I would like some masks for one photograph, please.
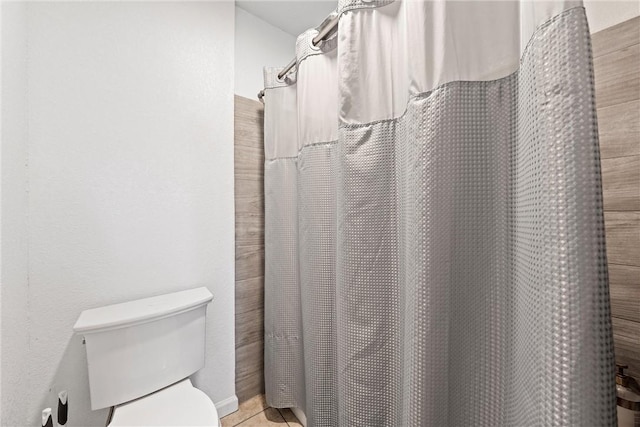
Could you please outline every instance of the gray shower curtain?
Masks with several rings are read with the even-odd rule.
[[[602,210],[599,157],[589,30],[580,2],[406,2],[353,0],[339,2],[339,33],[316,48],[310,41],[317,32],[311,29],[297,39],[297,71],[278,81],[278,69],[265,69],[265,270],[265,373],[267,402],[274,407],[298,407],[305,412],[309,426],[519,426],[530,425],[613,426],[616,420],[613,353]]]

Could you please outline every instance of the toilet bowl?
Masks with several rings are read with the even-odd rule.
[[[219,426],[219,418],[214,404],[205,393],[194,387],[189,379],[184,380],[136,400],[115,406],[109,423],[109,427],[140,426]]]
[[[204,392],[194,387],[189,377],[205,366],[205,329],[206,307],[213,297],[205,287],[82,311],[74,327],[76,333],[83,335],[86,348],[92,410],[111,407],[109,426],[220,426],[219,419],[214,403]]]

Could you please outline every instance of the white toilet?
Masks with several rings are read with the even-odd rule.
[[[194,387],[188,377],[205,366],[205,327],[206,307],[213,297],[206,287],[194,289],[83,311],[74,326],[74,331],[85,337],[92,409],[112,407],[108,426],[153,426],[157,425],[176,426],[196,425],[219,426],[219,418],[214,404],[205,393]]]

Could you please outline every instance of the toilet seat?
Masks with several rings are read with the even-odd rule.
[[[219,426],[219,418],[214,404],[206,394],[192,385],[188,378],[175,384],[138,399],[115,407],[109,427],[134,426]]]

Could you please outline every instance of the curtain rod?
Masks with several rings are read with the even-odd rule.
[[[331,35],[334,34],[338,26],[340,14],[334,11],[322,22],[318,28],[318,33],[312,40],[313,47],[317,45]],[[297,64],[297,58],[294,57],[277,76],[278,80],[282,80]],[[264,90],[261,90],[257,96],[261,102],[264,95]]]

